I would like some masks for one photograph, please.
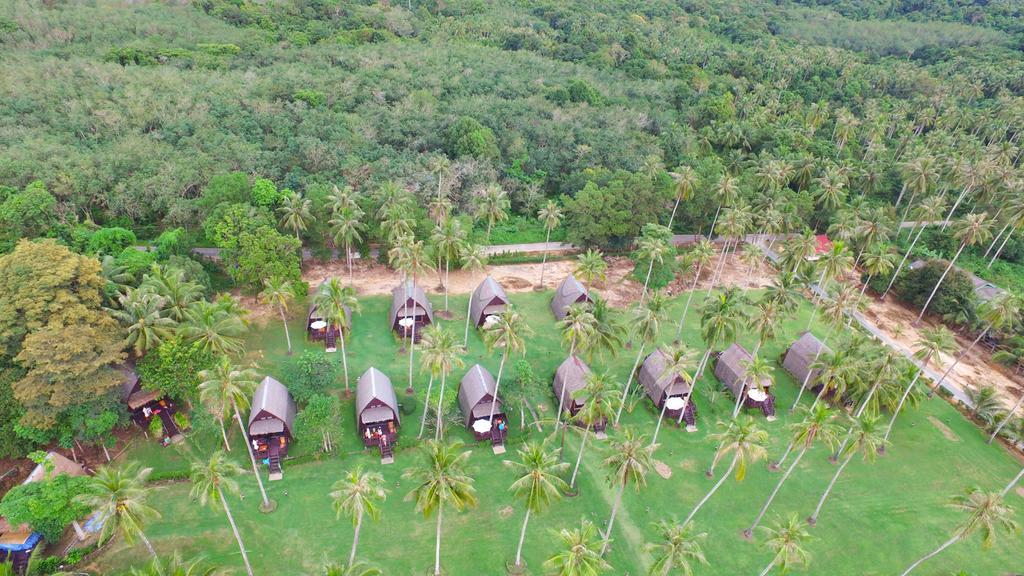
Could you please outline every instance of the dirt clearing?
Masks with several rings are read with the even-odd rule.
[[[959,442],[960,440],[958,436],[944,423],[933,416],[927,416],[928,420],[941,432],[946,439],[952,442]]]

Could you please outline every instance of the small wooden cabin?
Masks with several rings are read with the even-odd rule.
[[[574,275],[570,274],[563,281],[559,286],[551,302],[551,308],[557,320],[561,320],[566,316],[568,309],[572,304],[579,303],[592,303],[593,301],[586,288],[576,279]]]
[[[409,280],[395,287],[392,292],[393,300],[389,315],[389,321],[392,329],[402,337],[412,336],[418,342],[425,327],[433,323],[434,319],[431,305],[423,289]]]
[[[680,376],[667,373],[668,360],[661,348],[657,348],[646,357],[640,368],[638,379],[648,396],[654,404],[659,414],[664,414],[663,418],[676,422],[684,421],[688,432],[696,431],[696,405],[690,398],[691,392],[691,385]]]
[[[296,405],[287,388],[274,378],[267,376],[261,382],[254,393],[248,424],[248,432],[251,448],[255,456],[269,466],[271,480],[279,480],[282,476],[281,460],[286,456],[292,437],[292,431],[296,413]]]
[[[383,463],[387,464],[393,462],[393,446],[397,440],[400,426],[400,413],[396,395],[390,379],[378,369],[371,367],[358,379],[355,406],[358,430],[365,447],[379,447]]]
[[[566,358],[556,371],[553,378],[552,387],[555,397],[556,408],[561,403],[563,412],[568,411],[573,418],[584,406],[583,402],[574,397],[586,387],[588,377],[591,372],[590,368],[577,356],[573,355]],[[594,424],[593,428],[595,432],[600,435],[604,433],[607,423],[603,420]]]
[[[327,353],[336,351],[336,344],[337,340],[340,335],[340,328],[336,326],[332,326],[321,312],[316,303],[317,297],[325,291],[330,279],[325,279],[318,287],[312,296],[307,317],[307,334],[310,340],[317,341],[324,341]],[[351,321],[351,310],[346,305],[344,309],[346,317]]]
[[[752,355],[742,346],[734,343],[718,355],[715,367],[715,375],[727,390],[736,398],[743,398],[742,403],[743,407],[759,410],[771,421],[775,420],[775,403],[771,388],[772,383],[770,379],[764,378],[758,383],[749,382],[746,377],[746,365],[753,360]]]
[[[178,442],[184,439],[173,417],[176,409],[172,402],[156,391],[142,389],[140,378],[131,364],[123,364],[118,369],[122,375],[122,398],[127,407],[131,420],[145,430],[149,430],[149,425],[153,417],[160,418],[165,438],[171,442]]]
[[[470,308],[470,317],[477,327],[484,325],[489,317],[500,315],[506,309],[510,302],[502,286],[490,276],[487,276],[476,288],[472,294]]]
[[[831,350],[815,337],[811,332],[807,331],[802,334],[791,346],[784,355],[782,363],[783,368],[794,378],[799,386],[803,386],[806,378],[808,388],[813,390],[819,387],[818,381],[820,370],[810,368],[817,359],[827,354],[831,354]]]
[[[480,365],[477,364],[470,368],[461,381],[458,393],[459,404],[465,419],[465,425],[472,432],[477,441],[490,439],[495,452],[504,452],[504,443],[508,430],[508,419],[504,411],[503,402],[495,396],[496,382],[491,373]]]

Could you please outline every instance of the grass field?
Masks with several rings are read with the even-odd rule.
[[[962,516],[947,506],[950,497],[971,485],[990,490],[1002,487],[1020,465],[1000,447],[987,445],[981,432],[942,399],[935,398],[901,417],[887,456],[873,464],[853,463],[839,482],[813,533],[811,567],[803,573],[842,576],[892,575],[947,538]],[[375,454],[361,452],[351,406],[348,402],[342,450],[316,461],[286,467],[283,481],[266,484],[279,509],[269,516],[258,513],[258,492],[251,476],[240,477],[245,499],[230,501],[257,574],[291,575],[312,574],[323,558],[346,559],[353,530],[348,520],[335,520],[327,493],[341,473],[359,464],[382,471],[391,491],[380,521],[364,526],[359,555],[382,567],[388,575],[426,574],[433,561],[434,522],[418,516],[404,496],[413,487],[401,479],[402,471],[421,457],[413,445],[420,418],[406,417],[394,466],[381,467]],[[643,544],[654,536],[652,522],[665,518],[681,519],[714,482],[703,475],[715,447],[706,439],[716,420],[729,417],[733,398],[719,393],[712,405],[706,392],[719,387],[709,370],[697,393],[699,432],[689,434],[674,427],[663,429],[656,458],[672,468],[669,480],[651,471],[647,487],[638,493],[628,490],[615,528],[609,559],[616,574],[645,574],[650,561]],[[503,574],[505,561],[513,556],[523,511],[507,492],[513,477],[502,465],[525,435],[514,426],[509,454],[495,457],[488,446],[468,445],[480,504],[474,511],[445,514],[442,562],[447,574]],[[727,482],[695,519],[700,529],[707,532],[706,554],[711,566],[699,568],[697,574],[757,574],[770,558],[756,541],[745,541],[739,532],[751,522],[779,475],[757,464],[743,483]],[[157,487],[151,497],[164,514],[147,529],[158,551],[180,550],[185,555],[202,554],[220,566],[241,567],[240,556],[224,516],[190,501],[187,481]],[[580,496],[565,499],[531,521],[524,554],[533,574],[542,574],[541,563],[556,550],[552,530],[577,524],[583,516],[604,527],[613,497],[600,462],[608,453],[602,442],[592,442],[584,459]],[[372,363],[389,375],[400,395],[406,384],[408,360],[386,326],[387,297],[362,298],[363,313],[355,318],[349,360],[352,382]],[[1024,536],[1001,537],[994,548],[983,552],[978,538],[959,544],[919,571],[923,575],[948,575],[962,569],[977,576],[1024,571]],[[547,381],[564,355],[548,304],[550,294],[513,294],[512,298],[536,333],[527,339],[527,358],[539,377]],[[808,516],[834,470],[822,448],[807,456],[780,494],[767,518],[769,524],[781,514]],[[192,438],[183,447],[166,449],[150,444],[137,446],[127,455],[165,472],[187,467],[188,459],[217,447],[216,438]],[[271,375],[284,355],[284,337],[279,323],[254,328],[249,344],[250,355]],[[775,376],[780,419],[765,425],[771,434],[770,455],[777,458],[788,441],[786,412],[799,387],[778,365]],[[93,565],[103,574],[116,574],[146,556],[142,545],[127,549],[118,541]],[[774,360],[807,324],[810,306],[784,325],[778,341],[765,344],[763,354]],[[466,368],[479,361],[496,373],[499,356],[488,354],[476,333],[471,331]],[[657,417],[645,400],[623,422],[650,435]],[[591,365],[611,369],[623,382],[636,356],[635,349],[606,362],[596,361]],[[451,297],[452,329],[462,333],[466,296]],[[683,339],[701,351],[696,308],[691,310]],[[296,345],[302,349],[302,318],[290,324]],[[1024,522],[1024,498],[1014,492],[1009,498]],[[550,394],[537,400],[550,416],[557,405]],[[675,324],[667,321],[659,340],[667,342],[674,336]],[[578,437],[569,437],[566,459],[575,459]],[[297,452],[309,451],[319,442],[313,438],[296,444]],[[751,349],[756,337],[744,332],[739,341]],[[415,387],[425,391],[426,379],[417,369]],[[685,298],[676,300],[671,317],[677,320]],[[450,430],[451,435],[469,443],[466,430]],[[458,371],[449,383],[453,392],[463,371]],[[440,310],[443,297],[430,298]],[[241,463],[245,452],[231,452]]]

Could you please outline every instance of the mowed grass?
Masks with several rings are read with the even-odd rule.
[[[888,454],[871,465],[855,461],[840,480],[813,533],[810,574],[865,576],[894,574],[947,538],[963,516],[948,507],[950,497],[973,485],[992,490],[1003,487],[1020,465],[1000,447],[986,445],[984,435],[944,400],[936,398],[907,413],[899,420]],[[258,513],[259,494],[251,474],[240,477],[244,500],[230,499],[256,573],[280,575],[313,574],[324,559],[346,560],[354,529],[347,519],[336,520],[328,495],[332,484],[347,470],[359,465],[382,472],[390,492],[380,521],[364,525],[359,554],[394,575],[425,574],[433,564],[434,520],[424,519],[404,497],[414,487],[400,475],[422,459],[414,445],[421,411],[405,418],[395,465],[381,466],[375,454],[361,451],[350,402],[346,402],[342,449],[320,460],[285,466],[284,480],[266,484],[279,509],[269,516]],[[645,574],[651,560],[643,545],[655,537],[652,523],[660,519],[682,519],[714,482],[703,475],[716,447],[707,439],[717,420],[729,417],[734,399],[723,393],[709,369],[697,390],[699,432],[689,434],[673,426],[663,429],[656,458],[672,469],[668,480],[651,471],[645,489],[627,490],[608,558],[617,574]],[[468,513],[445,512],[442,561],[446,574],[501,574],[514,553],[524,510],[507,492],[514,477],[501,461],[515,456],[515,444],[540,433],[519,431],[516,412],[509,454],[495,457],[487,445],[476,446],[464,429],[450,429],[450,436],[466,442],[480,505]],[[695,519],[699,529],[708,533],[705,549],[710,566],[697,569],[698,574],[755,574],[770,560],[761,536],[747,542],[739,532],[751,523],[779,475],[758,463],[742,483],[727,482]],[[187,556],[202,554],[216,564],[241,570],[241,558],[222,511],[201,507],[190,499],[188,482],[155,487],[151,497],[164,516],[146,529],[159,552],[178,550]],[[601,461],[608,455],[608,442],[588,442],[577,498],[567,498],[532,520],[523,553],[533,574],[543,574],[542,563],[558,549],[553,530],[577,525],[582,517],[604,526],[614,497]],[[349,353],[351,383],[371,364],[389,374],[401,398],[408,379],[408,358],[386,325],[389,297],[362,297],[362,313],[355,317]],[[1024,536],[1001,536],[994,548],[982,551],[978,537],[957,545],[922,570],[920,574],[943,575],[963,569],[974,575],[998,575],[1024,568],[1021,552]],[[511,298],[535,332],[527,340],[526,358],[546,383],[565,354],[548,304],[551,294],[519,293]],[[809,515],[835,469],[820,447],[807,456],[781,492],[766,519],[768,525],[784,514]],[[163,471],[179,469],[218,446],[216,437],[205,437],[169,450],[141,444],[127,455]],[[249,344],[250,358],[271,375],[286,355],[280,322],[254,327]],[[787,412],[799,385],[777,366],[775,373],[780,420],[764,424],[771,434],[770,456],[777,459],[789,441]],[[145,549],[117,542],[94,565],[103,574],[115,574],[145,559]],[[765,344],[762,354],[776,362],[787,345],[807,326],[811,310],[809,302],[781,328],[779,340]],[[488,353],[475,330],[471,330],[465,368],[479,362],[496,373],[500,356]],[[593,368],[610,370],[624,382],[637,354],[636,344],[613,359],[594,359]],[[622,422],[650,435],[658,417],[645,399]],[[700,292],[695,297],[682,338],[699,352],[703,350],[699,334]],[[453,319],[441,323],[462,334],[467,296],[450,297]],[[671,342],[686,295],[677,298],[658,342]],[[545,417],[551,417],[558,403],[546,387],[534,400]],[[303,318],[296,318],[290,325],[297,350],[320,345],[303,341]],[[571,434],[566,443],[566,459],[574,462],[580,439]],[[319,441],[308,437],[296,444],[294,454],[310,452]],[[414,385],[422,396],[428,382],[416,363]],[[236,430],[232,455],[242,463],[245,456]],[[751,350],[757,336],[744,330],[738,340]],[[459,370],[447,382],[452,396],[464,371]],[[1020,511],[1024,498],[1013,492],[1008,501]],[[443,296],[430,297],[438,311],[443,307]]]

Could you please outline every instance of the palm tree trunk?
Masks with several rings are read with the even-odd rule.
[[[608,546],[610,542],[611,531],[613,527],[616,515],[621,503],[622,498],[626,485],[624,479],[620,479],[621,481],[611,512],[606,531],[605,530],[602,546],[600,552],[600,556],[604,556],[607,551]]]
[[[638,367],[645,348],[645,342],[647,334],[641,336],[641,340],[637,356],[624,388],[620,404],[617,410],[614,423],[617,427],[630,390],[634,375]]]
[[[943,231],[945,230],[952,218],[956,210],[959,206],[964,197],[968,194],[972,187],[966,186],[961,192],[946,217],[942,224],[941,229]]]
[[[256,462],[255,456],[247,439],[248,437],[236,404],[232,402],[235,417],[243,437],[241,438],[246,439],[246,450],[250,458],[250,460],[259,488],[264,508],[269,510],[270,503],[264,488],[260,472]]]
[[[530,518],[531,512],[529,505],[527,505],[523,523],[517,548],[515,560],[515,567],[522,567],[522,560],[521,555],[527,530],[527,526]]]
[[[578,455],[571,478],[570,487],[574,489],[577,476],[581,461],[584,453],[587,440],[589,436],[590,426],[583,426],[583,437]]]
[[[914,324],[919,324],[942,283],[949,272],[966,246],[966,242],[962,242],[961,245],[953,259],[944,271],[937,282],[925,304],[922,308]]]
[[[954,361],[944,372],[940,378],[930,390],[929,393],[930,398],[934,393],[942,384],[949,375],[961,361],[965,357],[972,351],[980,340],[991,328],[993,324],[989,323],[978,335],[972,342],[967,349],[963,351],[956,357]]]
[[[436,534],[435,557],[434,576],[441,576],[440,563],[441,539],[442,521],[443,504],[438,507],[437,513]]]
[[[140,530],[138,534],[140,538],[153,558],[158,558],[157,554],[152,544],[145,534]]]
[[[733,411],[732,415],[732,419],[735,420],[739,413],[742,406],[745,390],[747,385],[746,378],[741,382],[740,391],[736,396],[736,400]]]
[[[684,326],[685,320],[692,300],[693,294],[696,289],[702,270],[703,263],[700,263],[697,268],[693,284],[688,294],[686,303],[678,325],[675,340],[677,341],[680,339],[682,330]]]
[[[637,305],[638,311],[643,305],[648,288],[650,278],[653,270],[654,259],[653,256],[650,260],[648,271],[647,271],[643,288],[640,299]]]
[[[920,377],[923,371],[924,370],[919,370],[908,386],[906,387],[898,405],[891,417],[885,433],[883,443],[879,450],[884,453],[886,443],[887,443],[896,419],[900,413],[906,401]]]
[[[546,262],[546,258],[548,254],[548,248],[550,240],[551,228],[548,228],[546,235],[545,244],[542,261],[542,267],[539,286],[542,291],[544,287],[544,281]]]
[[[471,291],[467,304],[467,310],[465,326],[464,335],[464,347],[468,345],[468,335],[470,322],[472,298],[472,293]],[[471,277],[471,285],[475,278],[475,273]]]
[[[1022,468],[1020,472],[1014,477],[1000,493],[1000,496],[1003,497],[1024,477],[1024,468]]]
[[[438,402],[437,403],[437,424],[435,434],[435,440],[441,440],[443,433],[443,396],[446,384],[446,379],[447,371],[443,370],[441,372],[441,385]]]
[[[1011,228],[998,249],[992,259],[987,266],[987,269],[990,269],[994,262],[998,259],[1007,243],[1015,230],[1015,228]]]
[[[445,307],[446,314],[449,310],[449,284],[450,262],[450,258],[446,258],[445,263],[445,276],[444,285]]]
[[[821,497],[814,511],[808,520],[808,524],[815,525],[818,517],[824,504],[834,487],[838,479],[846,467],[852,460],[856,454],[856,450],[851,450],[849,454],[841,464],[833,476],[825,491]]]
[[[677,209],[680,203],[680,198],[677,196],[673,209],[671,213],[669,222],[667,227],[671,231],[674,220],[675,214],[676,216]]]
[[[990,445],[997,436],[1011,419],[1016,412],[1024,402],[1024,394],[1022,394],[1015,404],[992,433],[988,441]]]
[[[667,409],[667,404],[668,398],[666,397],[662,404],[662,408],[659,414],[658,422],[657,422],[655,431],[652,437],[651,446],[655,446],[663,421],[665,413]]]
[[[809,448],[809,444],[804,444],[804,446],[782,476],[762,508],[754,522],[744,533],[749,538],[760,523],[782,486],[794,470]]]
[[[351,251],[350,247],[346,244],[346,254],[349,276],[349,287],[353,286],[353,260]]]
[[[899,274],[902,270],[904,265],[913,251],[916,244],[927,226],[922,225],[910,246],[905,253],[899,265],[896,269],[885,291],[881,294],[880,299],[883,300],[891,289]]]
[[[226,429],[224,423],[223,417],[219,417],[218,420],[222,434],[222,436],[226,450],[231,452],[231,447],[230,447],[226,433]]]
[[[907,184],[908,183],[904,182],[901,188],[901,190],[894,207],[898,207],[900,204],[907,188]]]
[[[343,365],[343,375],[345,384],[346,394],[350,394],[350,390],[349,375],[347,361],[347,354],[344,330],[339,330],[339,339],[341,346]]]
[[[245,565],[248,576],[253,576],[253,572],[248,557],[247,552],[232,514],[220,488],[217,488],[217,493],[223,507],[236,540],[239,546],[242,558]]]
[[[425,424],[427,417],[428,409],[430,400],[430,396],[434,379],[433,373],[431,373],[425,398],[424,403],[424,410],[423,414],[421,418],[421,427],[418,434],[417,439],[421,438],[425,430]]]
[[[691,521],[696,514],[706,503],[732,473],[739,460],[740,455],[738,451],[734,456],[728,468],[722,476],[703,498],[698,502],[683,523],[684,526]]]
[[[760,572],[759,576],[766,576],[774,567],[776,563],[776,561],[773,557],[773,560]]]
[[[962,536],[960,532],[957,532],[957,534],[933,551],[929,553],[909,566],[905,571],[901,573],[901,576],[906,576],[917,567],[924,562],[937,555],[960,540]]]
[[[493,422],[494,413],[498,402],[500,385],[504,366],[505,365],[508,353],[508,346],[506,346],[499,365],[499,369],[495,384],[495,388],[493,401],[491,403],[491,408],[488,420],[488,422]]]
[[[290,339],[290,335],[287,323],[285,312],[283,307],[279,305],[279,311],[283,324],[286,337],[287,347],[287,353],[289,356],[292,355],[292,344]]]
[[[407,393],[412,393],[413,389],[413,371],[414,357],[415,343],[416,321],[413,317],[412,329],[409,344],[409,357],[408,378]]]
[[[1010,226],[1012,222],[1007,222],[999,232],[998,234],[994,236],[988,247],[982,257],[988,257],[992,250],[1003,235]]]

